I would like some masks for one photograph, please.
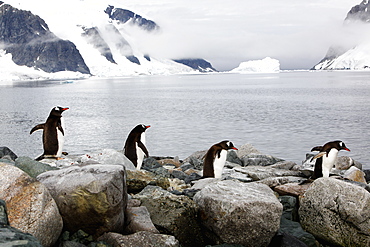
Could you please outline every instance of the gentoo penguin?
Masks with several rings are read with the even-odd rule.
[[[137,170],[140,170],[143,162],[144,156],[149,157],[149,154],[147,149],[145,145],[145,132],[150,126],[151,125],[147,125],[139,124],[130,132],[126,140],[124,147],[124,153],[127,158],[134,164]]]
[[[31,135],[35,131],[43,129],[43,145],[44,153],[39,157],[35,160],[40,160],[44,158],[51,158],[60,159],[64,142],[64,120],[62,116],[62,113],[70,108],[65,108],[58,106],[52,109],[45,123],[36,125],[30,132]]]
[[[314,179],[321,177],[329,177],[330,170],[332,169],[335,161],[337,157],[339,151],[342,150],[350,151],[342,141],[338,140],[339,141],[334,141],[326,143],[324,146],[318,146],[311,148],[311,152],[315,151],[319,151],[320,153],[314,156],[311,160],[311,161],[315,159],[316,159],[315,164],[314,173],[312,177]]]
[[[204,178],[208,177],[221,178],[222,172],[226,161],[227,155],[228,150],[232,149],[237,150],[239,150],[235,147],[234,147],[233,143],[227,140],[226,140],[219,143],[213,145],[207,152],[205,156],[203,167],[203,176]]]

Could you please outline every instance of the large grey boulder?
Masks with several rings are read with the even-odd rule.
[[[57,206],[54,200],[45,186],[18,168],[12,165],[4,163],[0,163],[0,197],[7,202],[7,211],[10,225],[24,232],[29,233],[36,237],[44,247],[51,246],[57,241],[63,227],[63,222]]]
[[[155,227],[152,221],[151,222],[150,214],[145,206],[140,206],[138,207],[127,207],[126,212],[126,218],[127,218],[126,222],[127,226],[126,228],[126,232],[130,233],[134,233],[142,231],[145,231],[155,233],[159,233],[159,232]]]
[[[33,236],[31,234],[22,232],[19,230],[15,228],[10,226],[8,221],[6,205],[5,201],[0,199],[0,246],[9,247],[42,247],[41,243]]]
[[[179,241],[173,236],[162,234],[157,234],[149,232],[142,231],[134,234],[128,235],[123,235],[116,233],[111,232],[103,234],[98,240],[106,242],[111,245],[115,247],[132,247],[136,246],[145,247],[180,247]]]
[[[304,229],[312,234],[317,238],[324,240],[334,245],[345,246],[370,246],[370,193],[361,187],[333,178],[320,178],[315,181],[301,198],[299,211],[300,221]]]
[[[58,160],[47,158],[41,160],[41,162],[53,167],[61,168],[70,167],[76,165],[89,165],[93,164],[112,165],[119,165],[124,166],[126,170],[134,170],[136,169],[132,162],[124,155],[122,150],[107,149],[104,149],[92,152],[81,155],[71,155],[63,156],[63,159]]]
[[[211,183],[194,196],[194,200],[199,206],[202,223],[207,230],[206,235],[217,244],[227,243],[234,244],[239,244],[245,246],[268,246],[272,238],[278,230],[282,213],[283,207],[272,191],[267,185],[256,183],[243,183],[231,180],[226,180],[215,183]]]
[[[354,160],[350,157],[346,156],[338,156],[334,164],[335,168],[341,170],[346,170],[350,168],[352,166],[354,166],[361,170],[362,168],[362,164]]]
[[[34,178],[35,178],[40,174],[44,172],[52,170],[56,170],[57,168],[50,166],[47,164],[42,163],[35,160],[29,157],[23,156],[22,157],[18,157],[15,161],[15,166],[27,173],[30,176]]]
[[[150,185],[132,198],[141,200],[141,205],[146,207],[150,214],[153,223],[161,233],[169,234],[175,236],[179,241],[182,246],[196,247],[197,246],[204,246],[203,239],[200,226],[197,221],[198,215],[198,207],[191,199],[183,195],[178,196],[166,191],[159,187]]]
[[[84,166],[74,166],[58,170],[45,172],[37,177],[39,181],[46,185],[58,206],[65,225],[65,229],[71,232],[75,232],[80,229],[92,235],[97,236],[109,231],[122,232],[124,224],[124,211],[127,205],[127,196],[125,170],[123,166],[119,165],[88,165]]]
[[[127,170],[127,179],[126,177],[128,193],[137,193],[144,189],[148,184],[153,183],[154,183],[156,179],[154,173],[149,172],[145,170]]]
[[[234,170],[248,175],[250,177],[255,181],[256,181],[272,177],[279,177],[290,176],[301,177],[303,174],[299,171],[289,170],[285,169],[275,168],[271,166],[248,166],[246,167],[235,167]]]
[[[271,188],[273,188],[280,185],[291,183],[300,183],[306,181],[307,179],[305,178],[293,176],[284,176],[282,177],[270,177],[257,181],[258,183],[262,183],[267,185]]]
[[[237,154],[239,158],[241,158],[247,155],[252,154],[261,154],[261,152],[255,148],[252,144],[247,143],[243,145],[239,147],[238,146],[238,151],[236,151]]]
[[[86,154],[80,157],[80,161],[81,163],[96,162],[100,164],[109,165],[120,165],[124,166],[126,170],[134,170],[136,169],[132,162],[124,155],[123,151],[119,151],[112,149],[103,149],[103,150]]]
[[[285,160],[269,155],[252,153],[244,156],[241,159],[243,166],[267,166],[275,164]]]

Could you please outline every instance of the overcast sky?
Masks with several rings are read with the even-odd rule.
[[[268,56],[279,60],[282,69],[308,69],[312,67],[324,57],[330,45],[345,37],[341,28],[348,11],[355,5],[359,4],[362,0],[310,0],[306,1],[298,0],[230,0],[226,1],[214,0],[127,0],[123,1],[117,1],[129,9],[149,19],[153,20],[162,27],[161,34],[152,35],[150,39],[143,40],[141,45],[153,54],[160,54],[173,58],[190,56],[203,58],[211,62],[214,67],[219,70],[227,70],[237,67],[240,62],[264,58]]]

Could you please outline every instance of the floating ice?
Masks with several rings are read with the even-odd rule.
[[[270,58],[271,57],[267,57],[261,60],[255,60],[243,62],[236,68],[230,71],[230,72],[235,73],[251,73],[255,72],[260,73],[275,73],[280,71],[280,63],[278,60]]]

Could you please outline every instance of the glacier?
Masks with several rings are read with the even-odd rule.
[[[78,1],[73,0],[57,1],[36,0],[32,1],[24,0],[9,0],[3,2],[18,9],[30,11],[44,20],[47,24],[51,32],[61,39],[70,41],[74,43],[90,70],[92,76],[101,77],[113,77],[147,75],[165,75],[191,73],[200,73],[183,64],[177,63],[171,59],[158,57],[149,57],[141,47],[137,47],[135,40],[144,38],[150,39],[152,35],[161,35],[160,31],[153,32],[139,31],[140,27],[136,27],[130,22],[125,23],[115,20],[110,19],[108,15],[105,11],[108,6],[114,5],[118,8],[124,8],[121,1],[94,0],[86,1],[82,0]],[[12,54],[6,54],[0,45],[0,71],[2,74],[0,81],[5,82],[23,80],[37,80],[82,79],[90,76],[77,72],[64,71],[53,73],[49,73],[29,67],[16,65],[12,60]],[[108,60],[90,43],[83,36],[84,28],[97,28],[100,34],[108,44],[114,57],[114,63]],[[115,33],[117,30],[128,42],[130,46],[124,47],[120,46]],[[129,60],[129,56],[134,57],[139,61],[135,63]]]

